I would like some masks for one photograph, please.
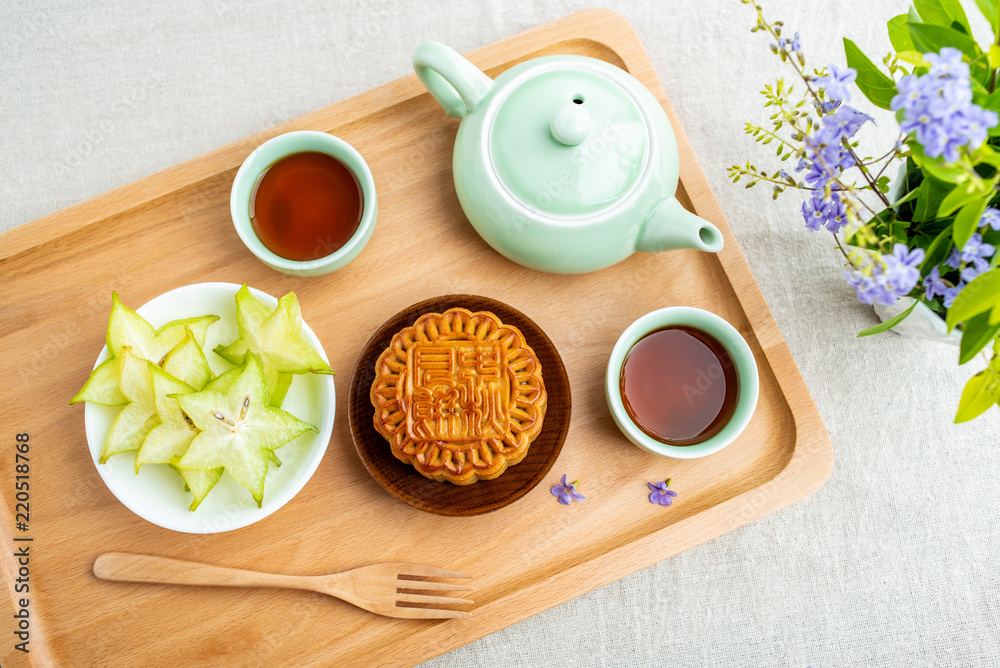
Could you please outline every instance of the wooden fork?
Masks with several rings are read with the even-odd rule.
[[[99,556],[93,567],[94,576],[111,581],[239,587],[268,587],[310,590],[336,597],[366,610],[388,617],[429,619],[466,617],[469,612],[441,607],[449,605],[473,603],[467,599],[444,595],[433,595],[414,592],[474,591],[471,586],[427,580],[417,578],[467,578],[471,577],[458,572],[408,563],[380,563],[330,575],[310,576],[291,576],[220,567],[168,558],[124,553],[109,553]]]

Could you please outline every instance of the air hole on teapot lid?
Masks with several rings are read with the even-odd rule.
[[[573,103],[576,104],[583,104],[584,100],[584,96],[582,94],[578,94],[573,97]]]

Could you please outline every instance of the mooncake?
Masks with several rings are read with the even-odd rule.
[[[463,485],[499,477],[507,468],[522,461],[542,427],[547,401],[540,360],[516,327],[503,323],[492,313],[453,308],[444,312],[424,314],[393,337],[389,346],[377,359],[370,397],[375,410],[374,426],[387,440],[393,454],[429,479]]]

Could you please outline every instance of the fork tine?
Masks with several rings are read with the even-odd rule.
[[[467,599],[448,596],[440,596],[417,594],[399,593],[394,596],[397,603],[397,608],[399,602],[435,604],[442,604],[446,605],[455,604],[467,604],[473,602]]]
[[[437,568],[415,564],[400,564],[400,572],[397,577],[401,578],[414,577],[434,577],[457,578],[470,578],[471,576],[458,572]]]
[[[432,591],[474,591],[473,587],[455,583],[442,582],[427,580],[402,580],[397,580],[397,589],[406,589]]]
[[[467,617],[469,613],[465,611],[446,609],[423,608],[395,607],[392,612],[384,613],[389,616],[399,618],[428,619],[461,618]]]

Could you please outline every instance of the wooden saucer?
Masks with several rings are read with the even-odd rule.
[[[570,385],[563,363],[552,341],[533,321],[515,308],[493,299],[471,295],[448,295],[419,302],[395,314],[377,330],[363,349],[353,372],[348,397],[348,419],[355,447],[368,472],[392,496],[420,510],[447,516],[472,516],[496,510],[518,500],[545,478],[560,452],[569,427],[571,408]],[[368,395],[375,377],[375,363],[397,332],[415,322],[424,313],[441,313],[453,307],[492,312],[502,321],[518,328],[541,362],[548,403],[541,432],[532,443],[526,457],[494,480],[483,480],[464,486],[430,480],[392,455],[388,441],[373,428],[374,410]]]

